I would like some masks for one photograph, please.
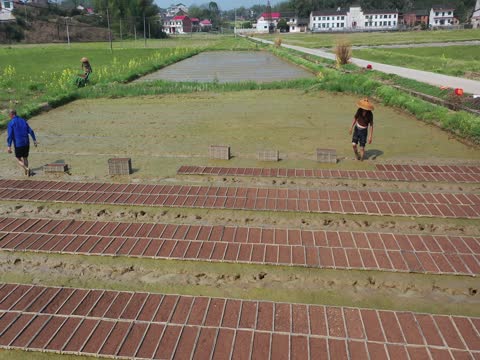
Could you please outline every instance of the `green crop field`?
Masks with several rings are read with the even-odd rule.
[[[114,43],[114,50],[110,51],[109,43],[72,44],[70,48],[65,44],[29,45],[6,46],[0,47],[0,86],[3,90],[0,94],[0,126],[5,123],[8,108],[15,107],[25,116],[35,112],[41,104],[46,103],[54,104],[60,102],[72,93],[77,90],[74,84],[75,75],[80,73],[80,58],[85,56],[90,59],[93,70],[91,80],[93,84],[100,83],[124,82],[196,54],[204,50],[230,50],[254,48],[255,44],[243,39],[224,36],[213,36],[212,35],[147,41],[147,48],[143,47],[144,43],[139,41],[118,42]]]
[[[436,72],[449,75],[460,76],[480,79],[480,51],[478,46],[474,45],[470,46],[458,46],[436,47],[414,48],[390,49],[375,49],[353,50],[353,56],[355,57],[388,64],[402,66],[422,70]]]
[[[344,34],[333,34],[325,33],[313,34],[309,33],[303,34],[286,34],[262,35],[258,37],[270,40],[280,37],[284,43],[311,48],[333,47],[339,39],[345,39],[355,46],[360,45],[408,44],[413,43],[449,42],[456,41],[480,40],[480,29],[472,30],[449,30],[427,31],[397,32],[352,33]]]

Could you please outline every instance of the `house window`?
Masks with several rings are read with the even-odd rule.
[[[330,20],[330,16],[329,18],[328,16],[326,20],[329,21]]]
[[[292,31],[296,30],[295,29],[295,26],[292,26]]]
[[[439,16],[439,12],[435,12],[435,16]]]
[[[391,15],[392,14],[388,15],[388,18],[391,19]]]
[[[393,21],[393,26],[396,26],[396,21]]]
[[[384,21],[383,25],[386,26],[387,26],[387,21]]]
[[[448,13],[448,15],[451,15],[452,14],[450,10]]]
[[[391,26],[391,21],[388,21],[388,25]]]
[[[374,24],[375,28],[377,26],[377,22],[375,22]]]
[[[368,22],[365,22],[365,27],[368,27]]]
[[[342,15],[341,20],[344,20],[344,16],[343,17]]]
[[[322,23],[322,28],[325,28],[325,23]]]
[[[435,20],[435,24],[438,24],[438,20]]]
[[[442,12],[442,16],[445,16],[445,12]]]
[[[11,3],[9,1],[5,1],[4,3],[4,7],[7,9],[10,9],[11,7]]]
[[[385,20],[387,17],[387,15],[384,15]]]

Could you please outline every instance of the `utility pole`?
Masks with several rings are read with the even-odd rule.
[[[122,26],[122,20],[120,17],[120,24],[119,22],[120,30],[119,28],[120,32],[120,40],[123,48],[123,41]]]
[[[237,36],[237,18],[236,7],[234,10],[234,35],[236,39]]]
[[[110,25],[109,12],[108,3],[107,6],[106,10],[107,14],[107,21],[108,29],[109,39],[110,47],[110,51],[113,52],[112,35]]]
[[[136,17],[134,17],[134,27],[133,25],[134,30],[134,34],[135,44],[137,40],[136,24]]]
[[[70,37],[69,32],[68,17],[65,18],[66,29],[67,37],[68,46],[70,49]]]
[[[148,22],[148,31],[149,35],[148,38],[151,39],[151,32],[150,19]]]
[[[145,11],[143,14],[144,31],[144,46],[146,49],[147,45],[146,29],[146,24]]]

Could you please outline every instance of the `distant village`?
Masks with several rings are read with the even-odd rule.
[[[358,6],[351,6],[347,8],[327,9],[312,11],[309,18],[301,18],[293,14],[266,11],[251,22],[250,28],[234,28],[238,33],[257,33],[282,32],[298,33],[307,32],[384,31],[406,29],[416,27],[427,29],[454,28],[460,25],[459,21],[455,16],[455,8],[441,5],[426,9],[420,9],[404,12],[389,9],[365,10]],[[162,24],[164,32],[168,34],[189,34],[193,32],[207,32],[213,29],[212,19],[200,19],[189,15],[189,9],[185,4],[172,4],[168,9],[161,9],[157,20]],[[12,11],[17,6],[22,6],[25,1],[15,0],[0,0],[0,21],[11,21],[15,19]],[[469,26],[480,29],[480,0],[477,1]],[[47,5],[49,0],[26,0],[25,2],[37,6]],[[77,9],[88,15],[94,14],[94,9],[78,5]],[[278,26],[282,21],[285,26]]]
[[[455,8],[447,6],[435,6],[429,9],[421,9],[402,13],[396,10],[381,9],[375,10],[364,10],[359,6],[352,6],[348,8],[327,9],[312,11],[309,18],[300,18],[292,14],[282,14],[278,12],[264,12],[256,20],[251,29],[236,28],[235,30],[241,33],[266,33],[280,31],[279,24],[283,18],[288,26],[286,31],[291,33],[314,32],[376,31],[395,30],[403,28],[421,27],[426,29],[453,28],[461,24],[455,16]],[[162,15],[164,31],[169,34],[184,34],[199,31],[209,31],[213,28],[210,20],[188,17],[188,7],[181,3],[169,7]],[[471,27],[480,29],[480,0],[477,1],[476,9],[471,19]]]

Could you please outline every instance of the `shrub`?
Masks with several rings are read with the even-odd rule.
[[[282,41],[282,39],[280,38],[276,38],[274,41],[275,46],[277,47],[281,47]]]
[[[352,52],[351,45],[347,40],[339,40],[336,45],[335,50],[337,65],[337,66],[344,65],[348,64],[352,56]]]

